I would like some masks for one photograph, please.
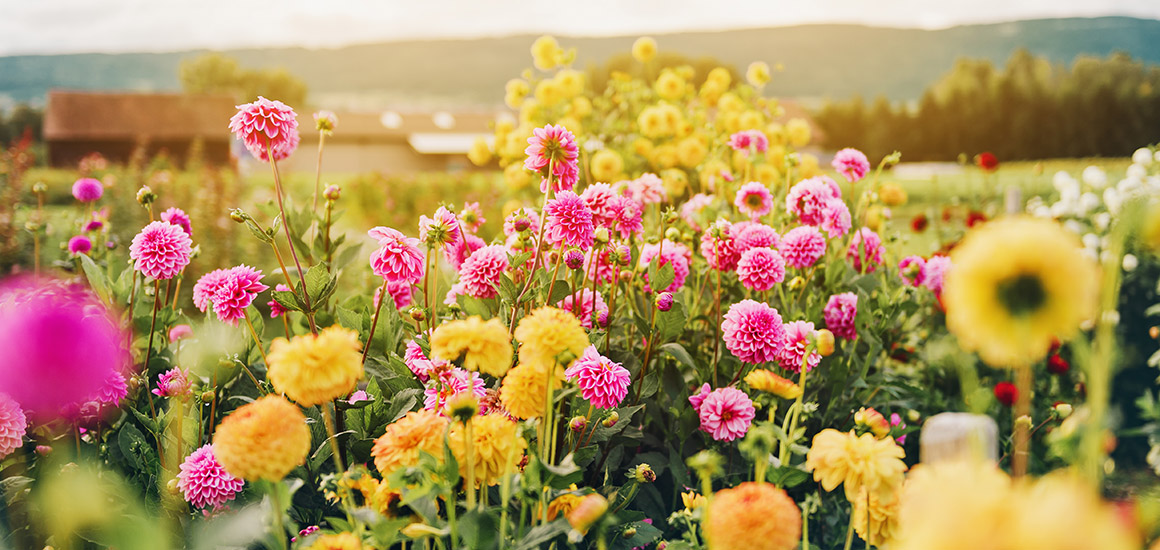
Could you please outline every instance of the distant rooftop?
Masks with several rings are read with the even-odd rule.
[[[52,90],[48,95],[44,124],[44,136],[50,140],[87,139],[136,139],[142,137],[161,140],[202,138],[207,139],[225,139],[229,137],[228,122],[236,110],[234,100],[228,96],[169,93],[131,93]]]

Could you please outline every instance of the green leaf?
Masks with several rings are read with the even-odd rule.
[[[254,236],[263,242],[268,244],[273,242],[273,237],[264,230],[251,218],[247,217],[244,223]]]
[[[336,309],[339,322],[341,326],[360,332],[363,330],[363,319],[362,315],[344,307],[338,306]]]
[[[563,517],[559,517],[553,522],[535,527],[523,536],[514,550],[534,550],[547,547],[549,542],[561,536],[570,530],[570,525],[565,521]]]
[[[498,547],[499,520],[495,511],[483,512],[476,510],[470,510],[458,519],[459,534],[467,548],[486,550]]]
[[[282,291],[274,290],[272,294],[273,299],[285,309],[299,312],[304,311],[305,307],[304,305],[295,293],[291,291]]]
[[[794,487],[809,479],[810,475],[802,469],[791,466],[783,466],[774,469],[767,474],[768,481],[784,489]]]
[[[311,300],[311,308],[315,311],[319,310],[325,302],[333,293],[337,286],[337,278],[331,274],[324,264],[316,264],[308,269],[305,277],[307,292]]]
[[[86,254],[82,254],[79,256],[82,268],[91,286],[103,302],[110,303],[111,292],[110,288],[110,284],[103,270]]]
[[[694,370],[694,372],[697,368],[697,364],[685,348],[681,344],[673,342],[675,343],[669,343],[659,346],[659,350],[666,352],[680,363]]]
[[[655,276],[650,265],[650,271],[649,286],[655,294],[666,290],[673,283],[675,276],[673,265],[671,263],[667,263],[655,270]],[[659,256],[653,260],[657,261]]]
[[[680,335],[684,328],[687,318],[682,304],[678,301],[673,301],[670,311],[658,311],[656,320],[658,331],[660,341],[670,340]]]
[[[547,304],[555,304],[562,300],[568,295],[572,294],[572,290],[567,282],[563,280],[557,280],[554,287],[552,287],[552,292],[548,300]]]

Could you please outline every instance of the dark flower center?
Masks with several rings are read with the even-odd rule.
[[[1046,292],[1039,277],[1032,274],[1020,274],[1000,282],[998,286],[998,298],[1014,316],[1028,315],[1035,312],[1043,306],[1047,298]]]
[[[759,195],[755,194],[751,194],[746,197],[746,202],[749,207],[754,208],[758,208],[762,206],[762,199]]]

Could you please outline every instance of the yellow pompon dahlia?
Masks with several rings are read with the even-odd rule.
[[[431,410],[419,410],[408,414],[386,427],[384,434],[375,440],[371,453],[375,460],[375,466],[385,478],[398,469],[414,466],[418,463],[421,450],[439,459],[443,458],[443,436],[450,420]]]
[[[1081,323],[1093,317],[1099,289],[1099,272],[1095,262],[1084,255],[1081,240],[1053,221],[1020,216],[991,221],[970,231],[951,255],[952,265],[946,275],[942,298],[947,312],[947,325],[966,351],[976,351],[983,360],[992,366],[1016,368],[1027,367],[1045,356],[1054,340],[1066,341],[1077,332]]]
[[[832,491],[840,484],[844,485],[847,500],[853,501],[863,489],[875,494],[880,500],[888,501],[902,482],[907,467],[902,459],[905,455],[904,450],[896,444],[892,438],[878,439],[868,433],[858,436],[852,432],[841,432],[834,429],[824,429],[815,436],[807,456],[806,467],[826,491]]]
[[[497,484],[502,475],[514,472],[528,444],[522,437],[518,437],[518,425],[503,414],[490,414],[474,418],[471,422],[473,444],[472,449],[476,483],[491,485]],[[466,427],[461,423],[455,423],[451,428],[449,436],[449,446],[459,465],[461,476],[466,477],[467,467],[466,442]],[[505,470],[510,452],[512,459],[510,469]]]
[[[662,98],[668,100],[675,100],[680,98],[684,93],[686,89],[686,81],[674,72],[667,70],[660,75],[657,79],[654,87],[657,94]]]
[[[614,150],[610,149],[602,149],[592,155],[590,162],[590,169],[593,178],[600,182],[611,182],[616,181],[623,171],[624,165],[623,160],[619,154]]]
[[[781,489],[769,483],[745,482],[734,488],[721,490],[715,494],[708,508],[708,516],[703,527],[709,550],[729,550],[736,549],[759,550],[791,550],[800,542],[801,526],[801,512],[792,499]]]
[[[538,365],[547,367],[558,364],[566,367],[576,358],[580,357],[590,344],[579,320],[571,312],[548,306],[537,309],[520,321],[514,332],[514,336],[520,343],[518,354],[520,363]]]
[[[512,354],[512,345],[508,330],[498,318],[484,321],[477,315],[461,320],[454,320],[441,325],[432,333],[430,342],[432,358],[450,361],[455,361],[462,357],[462,367],[472,371],[478,371],[498,377],[502,377],[510,366]]]
[[[485,138],[479,135],[473,143],[467,154],[469,161],[476,166],[484,166],[491,162],[492,158],[492,152]]]
[[[863,490],[853,503],[853,520],[855,532],[872,546],[887,546],[893,541],[898,529],[898,513],[900,506],[899,500],[896,496],[883,500],[876,495]]]
[[[363,545],[361,540],[354,534],[347,532],[325,535],[320,536],[315,542],[308,547],[308,550],[373,550],[372,547]]]
[[[769,393],[782,398],[792,400],[797,398],[802,395],[802,391],[801,387],[789,380],[767,369],[758,369],[753,371],[744,378],[745,381],[751,388]]]
[[[544,413],[548,367],[534,364],[521,364],[508,371],[503,380],[499,394],[500,401],[506,411],[517,418],[526,419],[539,417]],[[555,389],[562,387],[562,372],[557,366],[557,372],[554,378]]]
[[[232,475],[251,481],[261,480],[280,481],[297,466],[303,463],[310,448],[311,438],[305,417],[297,406],[279,396],[268,395],[240,407],[234,411],[221,422],[214,433],[213,446],[214,455],[220,464]]]
[[[1138,535],[1121,516],[1114,506],[1101,499],[1097,488],[1075,474],[1063,470],[1047,475],[1032,483],[1017,484],[1015,496],[1010,503],[1013,507],[1015,520],[1007,548],[1055,550],[1066,548],[1098,548],[1102,550],[1124,550],[1141,548]]]
[[[1009,531],[1012,490],[1010,479],[995,466],[978,462],[945,462],[928,465],[918,465],[908,476],[900,496],[899,523],[892,548],[900,550],[927,550],[934,548],[953,550],[965,550],[983,548],[1019,548],[1003,544],[1004,533]],[[1056,529],[1063,524],[1055,523]]]
[[[308,334],[297,336],[290,340],[279,338],[272,343],[268,358],[268,377],[275,389],[304,406],[320,405],[353,391],[363,372],[361,357],[361,346],[355,331],[336,325],[321,331],[317,336]]]
[[[633,44],[631,52],[633,57],[638,61],[644,63],[649,61],[654,58],[657,53],[658,46],[656,41],[651,37],[639,37]]]
[[[556,39],[548,35],[544,35],[534,41],[531,50],[534,65],[539,69],[545,71],[555,68],[559,63],[563,55],[563,51]]]
[[[784,129],[790,145],[796,148],[803,147],[810,143],[812,136],[812,130],[809,124],[805,119],[799,118],[793,118],[786,122]]]

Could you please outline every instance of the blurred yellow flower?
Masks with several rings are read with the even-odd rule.
[[[554,520],[558,515],[562,514],[566,516],[574,510],[583,497],[579,495],[569,492],[558,496],[550,502],[548,509],[548,521]],[[577,484],[573,484],[569,487],[569,491],[578,491]]]
[[[686,81],[674,71],[666,70],[657,79],[654,87],[657,94],[662,98],[670,101],[679,99],[684,94],[686,87]]]
[[[745,549],[750,550],[790,550],[796,547],[800,541],[802,515],[795,502],[781,489],[769,483],[745,482],[733,488],[717,491],[709,505],[707,517],[703,523],[704,534],[709,550]]]
[[[805,147],[811,140],[811,136],[812,130],[807,121],[801,118],[791,118],[785,125],[785,131],[790,145],[796,148]]]
[[[707,154],[708,150],[703,140],[698,136],[690,136],[681,140],[677,146],[677,156],[681,165],[687,168],[694,168],[702,162]]]
[[[532,313],[520,320],[514,332],[514,336],[520,343],[518,354],[520,363],[548,366],[558,365],[569,366],[574,359],[579,357],[589,345],[588,336],[584,331],[579,320],[570,312],[549,306],[545,306],[532,311]]]
[[[824,173],[820,167],[818,158],[811,154],[801,154],[800,158],[800,162],[798,167],[799,177],[803,179],[814,177],[821,175]]]
[[[531,48],[531,52],[535,67],[543,71],[550,70],[558,66],[563,56],[563,51],[554,37],[545,35],[535,40]]]
[[[478,136],[473,143],[467,154],[468,158],[474,165],[482,167],[489,163],[492,159],[492,155],[486,139],[482,136]]]
[[[677,147],[671,143],[665,143],[654,148],[650,160],[654,167],[661,169],[673,168],[679,161]]]
[[[771,122],[764,127],[764,132],[771,145],[784,146],[788,143],[788,140],[785,127],[779,123],[775,122]]]
[[[484,321],[478,316],[472,316],[465,319],[446,322],[435,329],[430,338],[431,354],[433,359],[442,359],[448,361],[456,361],[462,357],[462,367],[471,371],[478,371],[501,378],[510,366],[512,354],[512,345],[507,328],[497,317]]]
[[[738,113],[746,108],[746,104],[738,96],[732,92],[727,92],[722,94],[718,104],[719,109],[728,112],[738,112]]]
[[[760,112],[751,109],[743,112],[738,119],[739,128],[742,130],[752,130],[761,129],[765,124],[764,116]]]
[[[505,104],[512,109],[518,109],[526,96],[530,93],[530,87],[526,80],[520,79],[510,79],[505,86]]]
[[[661,171],[660,175],[667,197],[678,197],[685,193],[687,186],[687,173],[683,170],[672,168]]]
[[[421,450],[441,461],[443,456],[443,434],[449,423],[447,418],[432,410],[421,410],[409,413],[387,426],[383,435],[376,439],[371,452],[377,470],[386,478],[398,469],[410,467],[418,464]]]
[[[902,482],[907,465],[903,462],[904,452],[892,439],[878,439],[869,433],[858,436],[852,432],[841,432],[828,427],[816,435],[807,454],[806,467],[826,491],[833,491],[839,484],[843,485],[847,499],[852,501],[865,489],[884,501],[888,501]]]
[[[656,55],[658,46],[655,40],[651,37],[640,37],[632,44],[632,56],[639,62],[645,63],[653,59]]]
[[[651,106],[642,110],[637,119],[637,124],[641,134],[648,137],[659,137],[670,133],[664,114],[660,109],[655,106]]]
[[[512,163],[504,169],[504,179],[506,184],[514,190],[522,189],[528,186],[531,182],[531,174],[523,168],[522,163]]]
[[[534,97],[539,103],[547,106],[551,106],[564,99],[564,91],[558,83],[554,80],[547,79],[539,82],[535,89]]]
[[[900,206],[906,203],[908,198],[906,191],[898,184],[894,182],[886,182],[879,187],[878,194],[883,204],[890,206]]]
[[[578,118],[582,118],[588,116],[592,111],[592,105],[589,99],[582,96],[573,98],[571,105],[571,115]]]
[[[947,312],[947,326],[958,338],[962,349],[978,352],[984,361],[993,366],[1016,368],[1026,367],[1043,358],[1054,340],[1066,341],[1077,332],[1081,323],[1093,317],[1099,288],[1099,273],[1094,261],[1085,256],[1079,238],[1054,221],[1019,216],[991,221],[970,231],[951,255],[953,265],[946,277],[943,298]]]
[[[521,364],[509,370],[502,382],[499,394],[500,401],[506,411],[515,417],[523,419],[536,418],[543,415],[547,389],[548,370],[546,366],[531,364]],[[554,388],[562,387],[562,377],[556,376],[554,383]]]
[[[706,77],[706,82],[712,82],[724,90],[728,89],[732,82],[732,76],[730,72],[727,68],[718,66],[711,70]]]
[[[795,383],[767,369],[755,369],[743,379],[751,388],[769,393],[785,399],[793,400],[802,395],[802,388]]]
[[[270,394],[262,397],[235,410],[221,422],[214,433],[213,448],[215,458],[230,474],[250,481],[265,480],[279,482],[297,466],[303,463],[310,448],[311,438],[305,417],[299,408],[280,396]]]
[[[746,78],[749,84],[755,87],[760,88],[769,82],[770,78],[770,70],[768,65],[763,62],[753,62],[747,67]]]
[[[336,534],[328,534],[319,536],[306,550],[373,550],[368,546],[363,546],[361,539],[349,532],[344,532]]]
[[[564,97],[570,99],[580,95],[584,90],[585,78],[584,73],[573,69],[562,69],[557,74],[554,79]]]
[[[638,138],[632,143],[633,152],[638,156],[645,158],[651,157],[654,146],[653,142],[644,138]]]
[[[489,414],[482,416],[478,416],[471,420],[472,438],[472,457],[476,482],[485,485],[495,485],[504,474],[515,472],[528,443],[521,437],[517,437],[519,428],[517,424],[502,414]],[[451,426],[448,440],[450,448],[458,463],[461,475],[466,477],[467,469],[466,445],[467,441],[465,425],[457,422]],[[509,454],[512,462],[508,465]]]
[[[598,151],[591,157],[590,168],[593,178],[599,182],[613,183],[618,180],[624,168],[622,158],[614,149],[603,149]]]
[[[319,405],[345,395],[354,390],[363,373],[360,343],[357,332],[337,325],[322,330],[318,335],[307,334],[297,336],[290,340],[278,338],[273,341],[268,357],[268,367],[267,376],[275,389],[304,406]]]
[[[753,174],[755,179],[768,186],[772,186],[780,182],[780,171],[777,169],[775,164],[771,162],[772,163],[764,163],[757,165]]]
[[[699,92],[699,97],[710,107],[718,106],[717,105],[726,88],[716,82],[708,79],[702,86]]]
[[[590,527],[607,512],[609,505],[607,499],[598,493],[593,493],[583,496],[573,510],[566,515],[566,519],[573,528],[585,535]]]

